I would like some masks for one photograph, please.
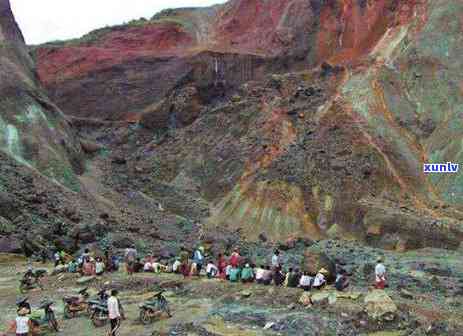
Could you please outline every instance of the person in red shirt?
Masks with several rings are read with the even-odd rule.
[[[218,256],[217,265],[219,272],[219,278],[224,279],[225,279],[226,275],[225,271],[228,263],[226,257],[221,254],[221,252]]]
[[[234,267],[238,267],[241,261],[241,257],[239,253],[239,250],[236,248],[232,254],[230,258],[230,265]]]

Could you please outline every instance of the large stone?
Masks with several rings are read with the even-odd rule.
[[[22,246],[19,240],[18,239],[11,236],[5,237],[7,236],[3,237],[0,237],[0,253],[22,253],[23,251]]]
[[[326,291],[321,291],[323,292],[317,292],[313,294],[312,293],[311,300],[314,305],[328,305],[330,302],[330,297],[331,293]]]
[[[3,217],[0,216],[0,234],[10,234],[14,229],[14,225],[8,220]]]
[[[364,302],[366,305],[365,309],[369,317],[373,319],[388,319],[396,314],[397,310],[397,306],[389,296],[384,290],[373,290],[366,295]]]
[[[96,277],[94,276],[86,276],[82,277],[76,280],[77,284],[79,284],[80,285],[89,283],[96,279]]]
[[[303,292],[299,299],[299,303],[300,303],[304,306],[310,306],[312,304],[311,299],[311,293],[309,292]]]
[[[329,281],[333,281],[336,275],[335,273],[336,271],[335,264],[325,253],[313,251],[307,248],[304,254],[304,259],[302,267],[304,270],[309,272],[310,274],[315,275],[321,268],[325,268],[328,272],[327,279]]]

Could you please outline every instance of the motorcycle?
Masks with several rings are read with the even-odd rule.
[[[39,288],[43,291],[43,286],[41,282],[41,279],[46,275],[47,271],[43,269],[39,269],[34,271],[30,270],[24,274],[23,278],[21,279],[20,280],[19,291],[23,294],[32,289]]]
[[[161,316],[164,312],[170,317],[172,317],[171,313],[167,299],[163,295],[164,291],[161,291],[155,294],[154,294],[152,298],[148,300],[139,306],[140,311],[139,314],[140,321],[145,325],[154,322],[155,318]]]
[[[38,308],[40,310],[44,310],[43,316],[40,312],[36,311],[31,314],[32,330],[32,335],[42,334],[51,331],[58,332],[59,328],[53,308],[51,307],[54,302],[48,300],[42,302]]]
[[[108,298],[107,292],[106,294],[106,289],[102,289],[97,293],[97,297],[94,299],[89,299],[87,302],[87,312],[89,316],[92,316],[94,311],[94,307],[101,305],[105,306]]]
[[[89,295],[87,291],[88,287],[79,291],[77,296],[66,296],[63,298],[64,306],[64,318],[68,319],[76,317],[78,313],[84,311],[89,312],[89,304],[87,301]]]
[[[109,313],[108,309],[107,304],[106,302],[98,302],[100,303],[94,305],[92,308],[92,313],[90,318],[92,322],[95,327],[101,327],[105,325],[108,322],[109,318]]]

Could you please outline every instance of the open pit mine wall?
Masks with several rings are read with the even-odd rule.
[[[79,157],[80,147],[76,143],[62,113],[48,98],[45,91],[41,87],[37,78],[35,65],[30,56],[22,35],[14,19],[8,0],[0,0],[0,7],[0,149],[3,155],[16,162],[40,173],[69,188],[73,188],[77,183],[75,173],[82,172],[82,165]]]
[[[321,126],[333,124],[346,128],[340,121],[348,120],[354,124],[356,138],[345,140],[375,156],[382,175],[383,189],[373,194],[359,193],[344,207],[346,190],[320,190],[323,183],[329,188],[330,177],[320,177],[321,183],[312,190],[303,185],[279,183],[277,177],[267,193],[264,186],[253,181],[242,181],[223,199],[218,199],[213,222],[249,226],[250,238],[255,240],[260,230],[266,231],[274,240],[302,234],[318,237],[337,231],[346,236],[352,234],[373,240],[388,235],[406,236],[412,246],[444,244],[457,246],[462,237],[463,174],[423,174],[423,162],[462,162],[462,49],[461,0],[388,0],[276,1],[236,0],[209,9],[167,11],[150,20],[97,31],[79,40],[48,44],[34,48],[40,78],[52,98],[71,115],[111,119],[136,119],[149,107],[167,97],[178,88],[187,85],[197,87],[203,104],[208,104],[217,97],[230,94],[243,82],[263,79],[268,72],[283,73],[312,68],[325,62],[346,69],[336,91],[315,116],[314,122]],[[277,206],[264,200],[267,194],[275,194],[283,195]],[[250,225],[243,219],[255,211],[255,224]],[[317,195],[323,195],[318,205],[310,205]],[[394,202],[389,205],[382,201],[389,198]],[[266,205],[261,210],[257,203]],[[259,230],[251,230],[256,225]]]

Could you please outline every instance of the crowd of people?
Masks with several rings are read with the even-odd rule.
[[[99,276],[106,272],[113,272],[119,270],[120,260],[116,255],[110,255],[109,251],[105,252],[103,256],[94,256],[89,249],[85,249],[83,253],[76,258],[73,257],[61,250],[55,252],[54,257],[55,269],[66,271],[70,273],[79,273],[84,276]]]
[[[257,265],[248,258],[241,255],[239,249],[235,248],[229,256],[218,254],[217,258],[206,257],[204,247],[200,246],[190,253],[183,247],[173,263],[160,259],[152,255],[147,255],[143,258],[139,257],[137,250],[133,247],[125,249],[124,258],[128,274],[143,272],[162,273],[177,273],[185,277],[205,275],[210,279],[215,278],[233,282],[252,283],[300,288],[306,291],[313,289],[322,289],[327,283],[328,270],[322,267],[317,272],[311,273],[305,270],[284,264],[280,251],[276,249],[272,255],[270,263]],[[89,250],[85,249],[83,253],[77,258],[73,259],[61,251],[55,253],[55,266],[65,265],[68,272],[78,272],[86,276],[101,275],[105,272],[112,272],[118,270],[121,261],[118,257],[110,255],[109,250],[102,256],[93,257]],[[347,273],[342,267],[336,266],[334,286],[339,292],[349,287],[349,278]],[[387,286],[386,277],[386,269],[380,258],[375,266],[375,287],[382,290]]]
[[[215,258],[206,258],[204,247],[200,246],[191,254],[183,247],[178,256],[172,264],[160,260],[150,254],[142,259],[137,255],[137,251],[132,248],[126,250],[125,257],[127,272],[131,274],[139,272],[170,273],[176,273],[187,277],[204,275],[211,279],[215,278],[232,282],[252,283],[300,288],[306,291],[313,289],[321,289],[326,286],[329,274],[328,270],[322,267],[314,274],[295,267],[285,267],[281,253],[278,249],[274,251],[270,264],[255,265],[250,259],[240,255],[239,249],[234,249],[230,256],[220,254]],[[337,266],[335,278],[333,285],[337,290],[342,291],[349,286],[349,280],[348,273],[341,267]],[[378,260],[375,270],[375,288],[386,288],[386,270],[381,260]]]

